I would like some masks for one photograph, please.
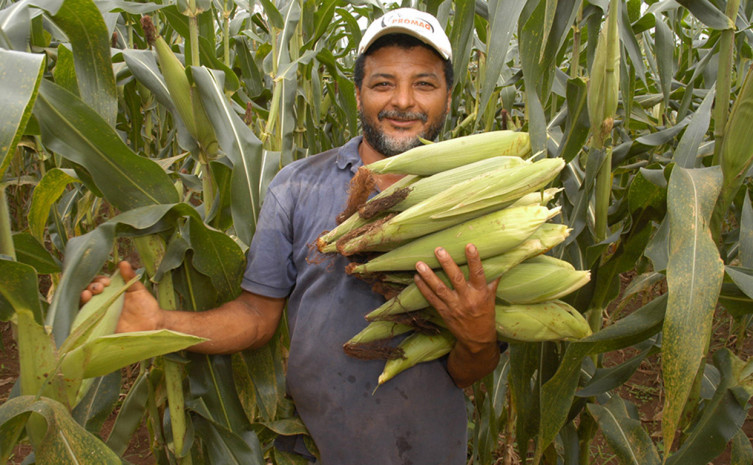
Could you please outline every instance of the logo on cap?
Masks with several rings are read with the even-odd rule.
[[[391,26],[413,26],[425,29],[433,33],[434,32],[434,28],[431,24],[426,21],[420,19],[396,16],[389,19],[389,24],[386,23],[385,17],[382,17],[382,27],[385,28]]]

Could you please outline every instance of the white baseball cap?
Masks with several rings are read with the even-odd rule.
[[[359,45],[358,54],[362,54],[379,38],[385,35],[393,33],[401,33],[410,35],[419,39],[436,50],[446,60],[452,60],[452,51],[449,39],[436,18],[428,13],[411,8],[400,8],[388,12],[380,18],[374,20],[367,29]]]

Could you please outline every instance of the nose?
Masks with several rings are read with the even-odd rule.
[[[392,96],[391,102],[394,108],[403,111],[411,109],[415,104],[413,89],[408,85],[398,85],[395,90]]]

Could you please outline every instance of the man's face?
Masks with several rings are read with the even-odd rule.
[[[364,132],[364,139],[373,148],[385,156],[396,155],[421,144],[419,137],[430,140],[434,139],[440,132],[449,108],[451,95],[446,84],[443,61],[432,51],[420,46],[407,49],[393,46],[388,46],[380,49],[366,57],[364,64],[364,78],[361,88],[357,90],[358,107]]]

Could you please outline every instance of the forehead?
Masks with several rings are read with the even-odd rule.
[[[366,56],[364,63],[364,72],[366,79],[370,76],[384,74],[393,75],[397,77],[421,74],[425,75],[434,74],[444,81],[444,61],[434,52],[422,46],[416,46],[408,48],[397,46],[385,46]]]

